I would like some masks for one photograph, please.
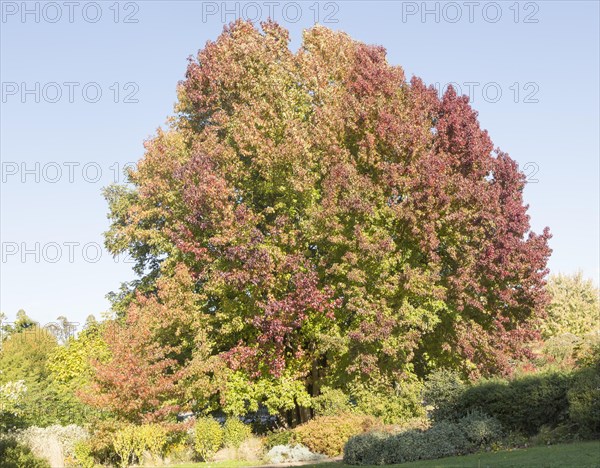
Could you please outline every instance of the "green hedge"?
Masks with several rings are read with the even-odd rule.
[[[529,435],[535,435],[543,425],[557,426],[568,419],[568,411],[569,405],[567,393],[572,381],[571,375],[562,373],[553,373],[542,375],[532,375],[508,381],[489,381],[467,388],[458,401],[458,414],[463,414],[470,410],[478,409],[497,418],[507,429],[517,431]]]
[[[446,371],[439,371],[432,374],[425,384],[424,401],[433,408],[431,412],[434,421],[456,421],[470,412],[476,411],[493,416],[499,420],[505,429],[531,436],[537,434],[542,428],[546,430],[566,424],[575,427],[581,437],[600,436],[600,366],[596,364],[588,367],[569,372],[557,371],[523,376],[509,380],[501,379],[481,380],[472,384],[462,383],[456,374]]]
[[[455,381],[455,377],[449,375],[447,379],[452,382],[444,386],[434,379],[435,385],[428,384],[425,394],[426,401],[435,407],[432,412],[434,421],[455,420],[474,410],[496,417],[506,429],[530,435],[536,434],[543,425],[556,426],[568,420],[569,414],[569,402],[567,394],[573,380],[573,375],[562,372],[549,373],[523,376],[512,380],[494,379],[480,381],[472,385],[458,386]],[[444,388],[450,389],[447,393],[442,392]]]
[[[600,368],[596,366],[581,370],[577,373],[573,379],[573,383],[567,394],[569,405],[569,414],[571,421],[575,423],[578,427],[581,435],[588,437],[596,437],[600,436]]]

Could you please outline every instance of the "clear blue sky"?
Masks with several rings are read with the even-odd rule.
[[[314,23],[317,12],[321,23],[345,31],[358,40],[387,47],[389,62],[403,66],[408,77],[418,75],[431,84],[459,83],[464,94],[472,92],[473,104],[495,144],[511,154],[531,177],[525,192],[534,230],[541,231],[547,224],[553,232],[551,272],[573,272],[579,269],[598,283],[599,269],[599,2],[477,2],[428,2],[425,12],[421,2],[253,2],[228,2],[226,12],[222,2],[156,1],[79,3],[71,7],[64,3],[28,2],[25,17],[20,2],[2,2],[1,43],[1,156],[2,160],[1,233],[2,249],[0,307],[11,319],[21,307],[43,324],[54,320],[59,314],[80,322],[90,313],[98,315],[109,308],[105,295],[134,276],[126,259],[113,260],[104,250],[94,264],[108,223],[101,188],[112,181],[125,163],[138,160],[143,154],[142,144],[172,111],[177,81],[183,78],[187,57],[216,37],[234,15],[266,19],[270,12],[291,31],[293,49],[300,45],[301,31]],[[98,88],[103,94],[95,103]]]

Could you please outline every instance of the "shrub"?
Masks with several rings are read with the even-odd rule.
[[[85,441],[81,441],[76,443],[74,449],[74,457],[77,464],[83,468],[93,468],[95,464],[91,446],[89,442]]]
[[[526,447],[530,444],[531,438],[526,436],[519,432],[513,431],[509,431],[503,438],[499,446],[505,448],[522,448]],[[491,445],[494,447],[494,444]]]
[[[583,436],[592,436],[600,434],[600,374],[597,367],[590,367],[577,372],[573,380],[573,384],[567,394],[569,405],[569,417],[578,427]]]
[[[435,459],[444,457],[469,453],[472,446],[462,429],[460,424],[443,421],[434,425],[429,429],[421,433],[422,437],[419,441],[418,452],[421,456],[418,458],[427,459]],[[402,433],[397,436],[402,437]]]
[[[164,448],[164,453],[165,461],[172,464],[177,463],[185,463],[192,462],[195,457],[193,446],[193,430],[189,429],[186,430],[186,425],[184,424],[178,427],[173,427],[173,429],[167,433],[167,442]]]
[[[397,434],[379,433],[369,433],[357,435],[349,439],[344,449],[344,463],[355,465],[371,465],[394,464],[417,460],[427,458],[433,458],[427,456],[429,450],[441,452],[438,448],[429,446],[429,442],[425,436],[425,432],[417,430],[409,430]],[[439,423],[443,425],[448,423]]]
[[[326,416],[318,417],[300,426],[295,429],[297,440],[312,451],[330,456],[335,456],[342,453],[344,445],[349,438],[356,434],[370,430],[378,425],[377,420],[371,416],[367,416],[355,414],[345,414],[337,416]]]
[[[0,436],[0,465],[3,468],[50,468],[50,464],[46,460],[36,457],[26,445],[17,442],[14,437],[4,436]]]
[[[253,436],[251,436],[245,439],[237,450],[237,458],[240,460],[256,462],[260,461],[263,457],[264,453],[264,447],[262,441],[259,437]]]
[[[416,430],[420,430],[424,431],[430,428],[432,424],[431,420],[424,417],[414,418],[406,421],[398,425],[390,425],[384,426],[382,432],[386,432],[393,433],[400,432],[413,429]]]
[[[386,463],[386,447],[391,434],[376,432],[369,432],[351,437],[344,446],[343,453],[343,460],[345,464],[354,465],[381,465]]]
[[[433,372],[429,375],[424,384],[423,393],[423,397],[425,404],[431,407],[431,411],[433,418],[437,421],[453,418],[455,416],[457,401],[465,390],[466,386],[461,379],[458,373],[449,370],[441,369]]]
[[[344,463],[354,465],[365,465],[397,464],[422,459],[434,459],[474,452],[482,446],[496,442],[500,439],[502,432],[498,421],[488,416],[473,413],[457,422],[442,421],[437,423],[427,430],[408,430],[394,434],[379,433],[375,432],[357,435],[349,439],[344,449]]]
[[[16,437],[19,442],[29,447],[36,456],[48,460],[51,465],[62,465],[75,459],[75,445],[80,441],[87,439],[88,435],[87,430],[75,425],[63,426],[57,425],[53,425],[43,428],[33,426],[18,432]]]
[[[132,461],[134,454],[137,450],[136,441],[134,430],[134,426],[129,425],[124,427],[115,433],[112,439],[112,445],[116,454],[117,454],[120,460],[120,466],[125,467],[129,466]]]
[[[243,441],[247,439],[251,436],[251,430],[249,426],[245,424],[237,418],[228,418],[225,423],[223,429],[223,442],[226,447],[239,448]]]
[[[166,450],[170,434],[166,427],[159,424],[149,424],[137,425],[120,423],[113,421],[100,421],[93,425],[93,432],[84,445],[79,446],[75,458],[82,464],[80,457],[88,460],[88,452],[91,459],[99,464],[126,466],[136,462],[140,463],[144,462],[144,456],[152,456],[155,460],[162,458]]]
[[[456,375],[442,370],[430,376],[425,385],[424,397],[426,402],[434,407],[431,413],[435,421],[451,420],[456,421],[474,411],[487,414],[498,419],[504,428],[530,435],[536,434],[542,426],[547,425],[555,427],[568,419],[568,406],[567,391],[571,382],[571,377],[568,373],[556,372],[522,376],[511,380],[497,379],[482,380],[470,385],[463,385]]]
[[[269,433],[265,438],[264,444],[267,449],[270,449],[278,445],[292,445],[296,440],[296,432],[289,430],[278,431]]]
[[[296,445],[292,446],[288,445],[279,445],[272,448],[267,454],[265,458],[271,463],[279,464],[282,463],[288,463],[310,461],[316,462],[327,458],[322,455],[313,453],[306,447],[302,445]]]
[[[457,413],[461,416],[478,409],[483,412],[497,418],[505,428],[522,432],[528,435],[535,435],[543,425],[557,426],[566,420],[568,416],[568,406],[567,391],[571,382],[570,375],[560,372],[533,375],[529,375],[508,381],[502,380],[494,380],[484,381],[467,388],[460,398]]]
[[[490,444],[500,440],[503,435],[503,431],[501,423],[495,418],[482,413],[478,411],[474,411],[459,420],[459,425],[462,431],[469,442],[474,448],[479,448]]]
[[[198,419],[195,426],[195,450],[200,457],[205,461],[211,461],[214,455],[219,449],[223,443],[224,435],[223,429],[217,421],[209,417]]]
[[[130,463],[135,461],[142,462],[144,453],[147,452],[153,457],[158,458],[162,456],[165,447],[167,443],[167,430],[163,427],[157,424],[147,424],[139,426],[128,425],[115,432],[112,443],[115,453],[120,457],[120,466],[129,466]]]
[[[120,460],[115,451],[113,440],[115,433],[125,427],[125,424],[112,420],[95,420],[90,424],[91,430],[90,436],[88,441],[94,460],[100,464],[113,465],[118,464]]]
[[[342,390],[324,386],[321,390],[321,394],[312,398],[312,406],[315,416],[334,416],[350,412],[352,409],[349,398]]]
[[[562,424],[556,427],[544,426],[541,428],[537,435],[527,440],[526,443],[534,445],[544,445],[544,446],[556,444],[572,442],[577,438],[578,429],[573,423],[569,422],[569,423]]]
[[[136,427],[134,431],[134,436],[136,440],[136,446],[138,451],[136,454],[138,460],[141,460],[141,455],[144,451],[148,451],[152,456],[158,458],[162,456],[167,442],[168,432],[164,427],[158,424],[147,424]]]

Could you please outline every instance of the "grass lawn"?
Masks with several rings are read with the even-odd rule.
[[[172,465],[168,468],[232,468],[241,468],[246,467],[257,466],[257,462],[233,461],[222,461],[224,462],[200,463],[193,463]]]
[[[386,465],[390,467],[415,468],[421,467],[436,468],[462,467],[460,468],[515,467],[534,468],[538,467],[551,468],[559,468],[600,467],[600,441],[586,442],[548,446],[544,446],[487,453],[481,453],[465,456],[407,463],[399,465]],[[238,468],[258,465],[246,462],[221,462],[217,463],[201,463],[182,465],[176,465],[172,468]],[[302,465],[305,467],[338,468],[346,465],[334,462]]]

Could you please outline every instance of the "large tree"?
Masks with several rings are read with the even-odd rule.
[[[141,295],[154,295],[158,277],[172,278],[183,264],[191,276],[195,296],[194,318],[209,341],[211,351],[235,377],[254,387],[265,382],[297,381],[308,394],[317,394],[323,384],[339,388],[368,383],[374,388],[391,388],[438,367],[456,368],[471,374],[507,373],[535,334],[532,323],[548,301],[544,291],[549,233],[532,234],[522,195],[526,179],[514,160],[494,146],[465,97],[450,89],[440,98],[416,76],[407,81],[401,67],[388,65],[384,49],[354,41],[348,35],[317,26],[305,32],[301,49],[290,52],[288,32],[273,22],[264,23],[261,30],[241,20],[229,26],[215,42],[209,42],[189,64],[185,80],[179,84],[176,115],[146,143],[146,154],[130,176],[130,186],[113,186],[106,190],[112,224],[105,241],[113,254],[131,253],[141,278],[115,304],[128,324]]]

